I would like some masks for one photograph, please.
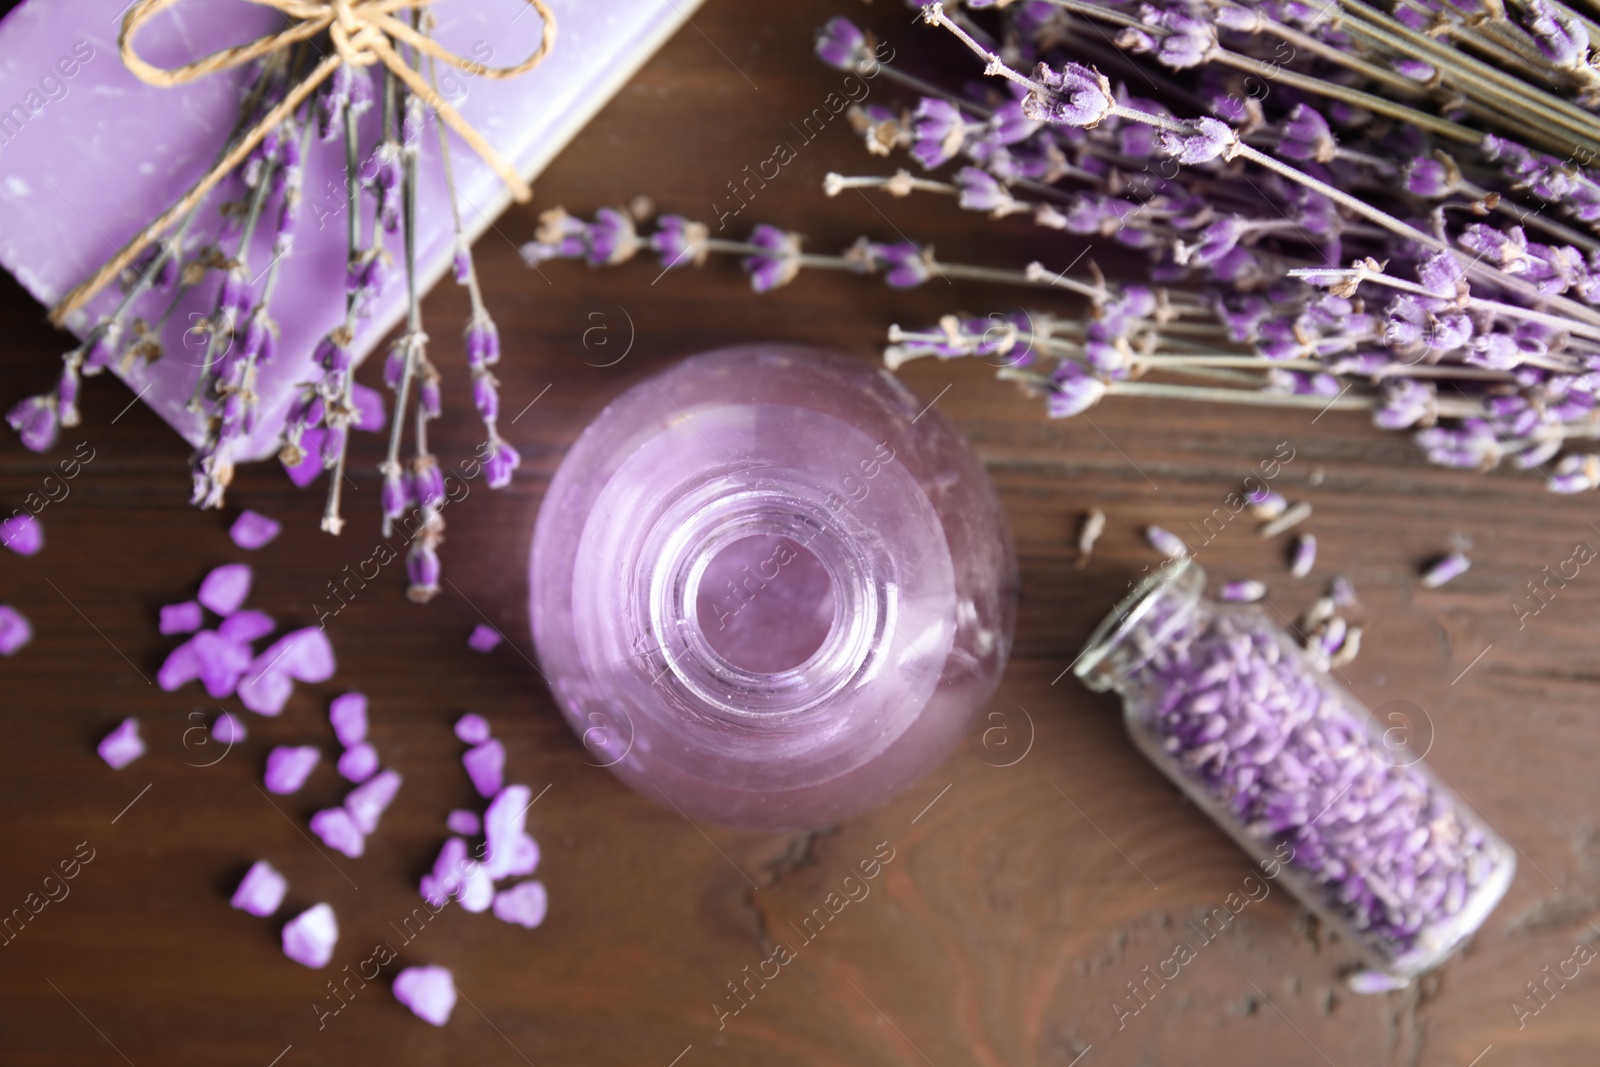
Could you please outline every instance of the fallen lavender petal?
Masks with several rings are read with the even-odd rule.
[[[1169,559],[1183,558],[1189,556],[1189,549],[1180,537],[1158,526],[1152,525],[1145,529],[1146,538],[1150,545]]]
[[[320,752],[314,746],[278,746],[269,751],[263,783],[270,792],[281,795],[293,794],[300,789],[320,759]]]
[[[230,900],[230,906],[260,917],[270,916],[279,908],[286,894],[287,882],[284,876],[265,860],[258,860],[248,870]]]
[[[429,965],[408,967],[397,974],[393,984],[394,997],[420,1018],[439,1028],[446,1024],[457,998],[451,972],[443,967]]]
[[[197,599],[204,606],[220,616],[229,616],[240,607],[249,594],[253,578],[251,568],[245,564],[226,564],[211,570],[202,581]]]
[[[211,728],[211,734],[214,739],[226,745],[230,745],[244,741],[247,736],[247,732],[242,722],[230,712],[225,711],[218,715]]]
[[[145,744],[140,736],[138,719],[130,717],[125,719],[111,732],[98,743],[97,750],[99,755],[111,768],[119,770],[140,757],[146,752]]]
[[[1344,576],[1336,576],[1331,580],[1327,595],[1337,607],[1348,607],[1353,606],[1358,602],[1353,585]]]
[[[491,736],[489,726],[483,717],[475,713],[469,713],[462,716],[455,725],[454,732],[460,740],[470,745],[476,745],[488,740]]]
[[[462,755],[462,763],[478,793],[485,797],[493,797],[502,789],[505,753],[502,743],[492,738],[475,746]]]
[[[495,916],[508,923],[514,923],[530,929],[535,928],[543,922],[547,914],[548,896],[545,886],[539,881],[528,881],[499,892],[494,898],[493,909]]]
[[[331,959],[339,934],[337,922],[332,909],[327,903],[321,903],[313,906],[292,919],[282,930],[282,944],[285,955],[304,966],[315,969],[325,966]]]
[[[465,809],[453,809],[447,815],[446,824],[451,833],[466,836],[475,836],[481,832],[482,824],[480,816],[475,812]]]
[[[218,633],[234,642],[247,645],[271,633],[276,624],[272,618],[259,611],[245,609],[237,611],[225,618],[216,629]]]
[[[1313,534],[1302,534],[1296,539],[1291,555],[1291,576],[1297,579],[1306,577],[1314,566],[1317,552],[1317,540]]]
[[[27,618],[10,605],[0,605],[0,655],[11,656],[27,644],[32,639],[32,627]]]
[[[1264,583],[1256,580],[1239,580],[1228,582],[1222,587],[1221,596],[1223,600],[1231,602],[1253,602],[1261,600],[1265,595],[1267,587]]]
[[[1347,987],[1353,992],[1360,994],[1377,994],[1405,989],[1411,985],[1411,979],[1390,975],[1379,971],[1367,969],[1351,972],[1345,979]]]
[[[43,527],[32,514],[23,514],[10,517],[0,521],[0,543],[21,556],[33,556],[43,547]]]
[[[281,530],[281,524],[252,510],[244,510],[230,527],[230,536],[238,547],[248,550],[260,549],[276,538]]]
[[[203,620],[202,606],[196,601],[192,601],[162,606],[159,612],[159,632],[163,635],[167,636],[183,633],[193,633],[201,627]]]
[[[1435,589],[1454,579],[1470,569],[1471,561],[1462,553],[1454,552],[1439,559],[1426,569],[1421,578],[1421,583],[1424,588]]]
[[[343,805],[362,832],[368,834],[374,832],[381,816],[392,801],[402,782],[401,776],[392,769],[380,773],[354,789],[346,797]]]
[[[361,742],[345,750],[341,755],[337,763],[337,769],[341,776],[354,783],[361,783],[367,780],[377,771],[379,762],[377,753],[372,744]]]
[[[361,692],[349,692],[334,698],[329,707],[329,718],[339,743],[346,748],[356,745],[365,740],[367,733],[367,698]]]
[[[351,858],[360,857],[364,851],[365,835],[345,808],[332,808],[317,811],[310,819],[310,829],[329,847]]]
[[[481,623],[475,626],[468,639],[468,646],[474,650],[483,653],[489,652],[502,643],[503,638],[498,630]]]

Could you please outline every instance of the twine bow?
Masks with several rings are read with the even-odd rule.
[[[393,42],[397,40],[467,74],[505,80],[527,73],[548,55],[555,42],[555,18],[544,0],[526,0],[539,13],[543,26],[539,47],[522,63],[509,67],[491,67],[455,54],[395,16],[394,12],[428,7],[430,0],[248,0],[279,11],[293,23],[287,29],[242,45],[221,50],[171,70],[150,64],[136,53],[133,37],[153,17],[181,0],[141,0],[125,14],[119,38],[120,55],[127,69],[146,83],[161,87],[181,85],[208,74],[227,70],[326,32],[334,49],[172,206],[138,233],[92,276],[62,299],[50,313],[50,321],[58,326],[121,273],[154,239],[195,206],[343,64],[366,67],[381,63],[420,98],[496,172],[518,202],[527,202],[533,193],[513,167],[397,53]]]

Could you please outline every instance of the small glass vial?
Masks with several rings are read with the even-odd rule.
[[[695,819],[765,829],[823,826],[878,804],[948,756],[997,685],[1011,645],[1016,587],[1015,553],[999,501],[977,457],[945,421],[886,372],[841,355],[763,344],[695,356],[632,388],[603,410],[562,461],[541,507],[530,558],[530,615],[542,669],[568,721],[595,758],[644,795]]]
[[[1122,695],[1127,729],[1143,753],[1322,921],[1356,945],[1371,968],[1404,980],[1438,965],[1473,933],[1502,898],[1515,871],[1515,855],[1508,844],[1412,753],[1389,746],[1370,712],[1255,604],[1220,604],[1204,597],[1204,570],[1182,559],[1151,575],[1102,622],[1076,663],[1075,673],[1090,688]]]

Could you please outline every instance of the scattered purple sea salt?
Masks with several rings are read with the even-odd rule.
[[[225,711],[218,715],[211,728],[211,734],[214,739],[223,744],[230,745],[244,741],[248,735],[242,722],[230,712]]]
[[[1233,602],[1253,602],[1261,600],[1265,596],[1267,587],[1264,583],[1256,580],[1238,580],[1226,583],[1221,589],[1221,598],[1226,601]]]
[[[537,867],[540,856],[537,844],[525,831],[525,821],[530,802],[531,791],[525,785],[511,785],[502,790],[489,805],[484,815],[484,831],[488,848],[482,868],[491,880],[532,873]]]
[[[490,739],[474,746],[462,755],[462,762],[477,791],[484,797],[494,797],[502,787],[505,758],[504,746],[498,740]]]
[[[429,965],[408,967],[397,974],[392,986],[395,998],[420,1018],[437,1027],[445,1025],[458,998],[450,971],[442,967]]]
[[[334,698],[329,707],[329,717],[337,739],[342,746],[349,748],[365,740],[367,733],[367,698],[361,692],[349,692]]]
[[[1290,569],[1292,577],[1297,579],[1306,577],[1314,567],[1317,550],[1317,540],[1313,534],[1302,534],[1296,540],[1292,549]]]
[[[240,679],[250,664],[250,651],[248,646],[228,639],[216,631],[201,630],[187,643],[192,649],[199,679],[213,699],[221,699],[234,693]]]
[[[17,652],[32,639],[32,628],[25,616],[9,605],[0,605],[0,655],[10,656]]]
[[[475,713],[469,713],[462,716],[455,725],[454,730],[460,740],[470,745],[476,745],[486,741],[490,738],[490,730],[486,720],[481,716]]]
[[[350,791],[345,798],[344,807],[349,813],[356,826],[366,835],[374,832],[381,816],[392,801],[402,782],[401,776],[393,769],[383,771]]]
[[[314,969],[323,967],[330,961],[339,935],[338,925],[332,908],[327,903],[320,903],[299,914],[284,927],[282,934],[283,951],[290,959]]]
[[[446,824],[451,833],[464,836],[475,836],[481,832],[482,824],[479,815],[475,812],[465,809],[453,809],[447,814]]]
[[[320,759],[320,752],[314,746],[277,746],[268,753],[264,783],[269,792],[281,795],[293,794],[300,789]]]
[[[23,514],[10,517],[0,521],[0,543],[19,555],[31,556],[37,553],[43,547],[43,527],[32,514]]]
[[[1471,569],[1471,561],[1461,552],[1453,552],[1436,561],[1426,569],[1421,578],[1421,585],[1427,589],[1436,589]]]
[[[193,633],[199,629],[203,621],[202,606],[196,601],[191,601],[162,606],[159,612],[159,631],[162,635],[167,636],[183,633]]]
[[[337,769],[341,776],[354,783],[363,783],[374,774],[378,767],[378,756],[373,746],[365,742],[361,742],[345,750],[341,755],[337,763]]]
[[[537,881],[527,881],[497,893],[493,902],[493,911],[496,917],[508,923],[514,923],[530,929],[537,927],[545,920],[548,907],[548,895],[544,885]]]
[[[197,600],[204,606],[220,616],[230,616],[241,606],[249,594],[253,577],[251,569],[247,564],[225,564],[210,571],[202,581]]]
[[[244,510],[230,527],[230,535],[235,544],[246,550],[260,549],[276,538],[281,530],[281,524],[252,510]]]
[[[499,631],[485,624],[481,623],[475,626],[468,639],[468,644],[470,648],[481,653],[488,653],[502,643],[503,637]]]
[[[247,609],[237,611],[225,618],[218,626],[217,632],[229,640],[246,645],[270,634],[276,625],[273,619],[262,612]]]
[[[125,719],[97,745],[97,753],[111,768],[119,770],[140,757],[146,752],[145,744],[140,736],[138,719],[131,717]]]
[[[1159,526],[1151,525],[1146,528],[1146,538],[1150,545],[1169,559],[1183,558],[1189,556],[1189,549],[1181,538]]]
[[[231,898],[230,906],[260,917],[271,916],[282,903],[287,889],[287,882],[284,876],[265,860],[258,860],[248,870]]]
[[[345,807],[319,810],[310,819],[310,829],[329,847],[351,858],[356,858],[363,855],[365,836]]]
[[[237,695],[247,709],[265,716],[278,716],[292,694],[293,682],[284,672],[262,668],[258,671],[252,667],[236,688]],[[166,682],[158,676],[163,688],[168,688]],[[169,666],[177,655],[176,651],[168,661]],[[164,664],[163,676],[167,668]]]
[[[252,676],[260,670],[275,670],[294,680],[313,684],[327,681],[335,672],[335,661],[331,645],[323,631],[316,627],[307,627],[284,636],[263,652],[251,666]]]

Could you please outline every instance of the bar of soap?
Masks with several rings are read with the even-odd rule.
[[[0,22],[0,263],[45,306],[54,305],[206,172],[234,124],[249,65],[165,89],[143,83],[122,65],[116,42],[127,0],[25,0]],[[440,67],[439,92],[530,181],[698,6],[697,0],[548,0],[557,20],[557,45],[549,57],[524,77],[497,81]],[[347,246],[341,149],[312,139],[291,262],[284,263],[271,309],[281,329],[278,353],[259,370],[260,420],[235,455],[243,461],[276,455],[285,412],[298,384],[313,377],[313,348],[343,317]],[[163,358],[119,371],[129,387],[194,446],[204,439],[203,418],[185,408],[200,373],[205,345],[192,326],[213,313],[220,276],[214,274],[180,301],[162,334]],[[283,15],[256,5],[188,3],[165,11],[148,22],[136,41],[146,61],[170,67],[281,28]],[[540,18],[526,0],[460,0],[433,5],[439,42],[459,55],[495,66],[518,65],[539,44]],[[445,274],[453,262],[454,238],[436,131],[426,131],[420,177],[418,261],[424,291]],[[463,223],[472,238],[484,232],[510,201],[510,193],[487,165],[453,133],[451,155]],[[404,314],[404,271],[393,270],[351,345],[359,361]],[[80,338],[120,296],[114,284],[68,321]],[[243,188],[235,176],[212,194],[195,233],[205,239],[217,230],[216,206]],[[271,219],[258,228],[248,262],[259,271],[271,260]],[[157,322],[171,294],[154,292],[135,305],[132,314]],[[40,393],[52,388],[60,367],[46,362],[25,387]],[[362,154],[377,142],[380,107],[363,115]],[[462,326],[443,322],[430,326],[437,335]],[[363,208],[370,233],[371,199]]]

